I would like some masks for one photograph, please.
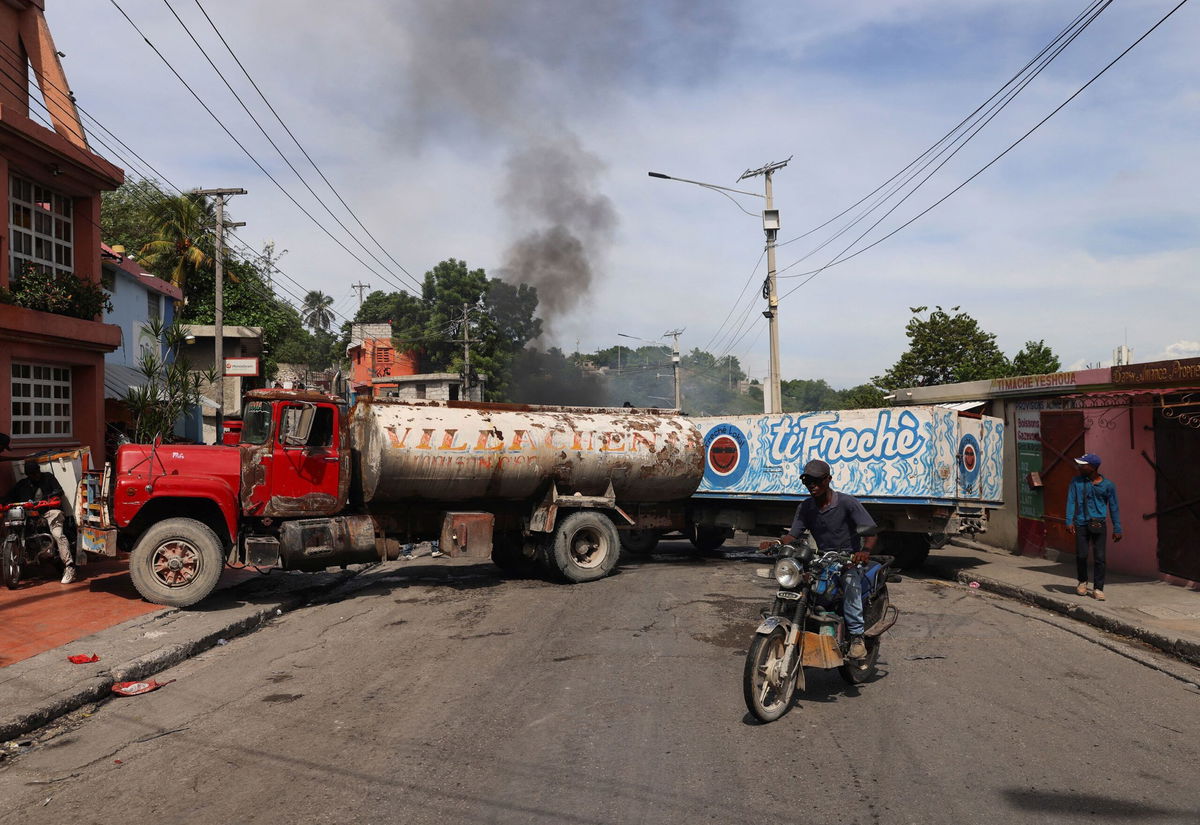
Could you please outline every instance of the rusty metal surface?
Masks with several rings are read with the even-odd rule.
[[[843,661],[835,637],[829,635],[805,631],[803,635],[803,649],[801,662],[803,666],[828,669],[842,665]]]
[[[492,539],[495,518],[493,514],[485,512],[446,512],[444,517],[440,540],[440,549],[451,557],[462,555],[485,558],[491,557]]]
[[[447,402],[408,403],[386,399],[357,404],[351,415],[351,439],[361,452],[363,491],[367,502],[398,502],[405,499],[456,501],[495,499],[524,500],[540,497],[552,481],[564,495],[603,496],[611,482],[617,500],[626,502],[681,500],[694,493],[703,473],[703,452],[698,429],[691,421],[677,414],[628,409],[534,407]]]

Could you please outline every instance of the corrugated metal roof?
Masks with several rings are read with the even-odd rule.
[[[942,403],[935,405],[940,407],[952,409],[959,411],[969,411],[983,406],[986,402],[981,400],[975,401],[968,401],[949,403]]]
[[[146,375],[137,369],[117,364],[105,364],[104,380],[105,390],[105,399],[125,400],[129,389],[144,386],[147,382]]]

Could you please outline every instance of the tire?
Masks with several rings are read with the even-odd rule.
[[[174,607],[186,607],[201,601],[213,591],[221,575],[224,565],[221,542],[211,528],[201,522],[187,518],[173,518],[158,523],[145,532],[137,542],[130,557],[130,575],[136,589],[147,601]]]
[[[772,722],[783,716],[790,708],[794,699],[800,656],[798,650],[791,674],[782,675],[778,672],[786,646],[786,628],[778,627],[766,635],[756,634],[747,655],[743,673],[743,692],[746,705],[749,711],[762,722]]]
[[[19,586],[22,573],[23,549],[18,536],[13,535],[6,538],[0,551],[0,576],[8,589],[15,589]]]
[[[528,551],[524,537],[519,533],[502,533],[494,537],[491,558],[492,562],[503,571],[513,573],[525,573],[532,569],[536,560],[536,554]],[[529,545],[530,551],[533,545]]]
[[[865,637],[863,641],[867,648],[867,657],[859,662],[848,661],[837,669],[845,682],[852,685],[857,685],[867,681],[874,676],[877,670],[877,663],[880,649],[881,637]]]
[[[929,555],[930,547],[928,534],[922,533],[909,533],[891,532],[886,535],[885,546],[885,552],[895,558],[895,567],[904,570],[916,569],[922,566]]]
[[[570,514],[556,527],[548,552],[550,567],[573,584],[600,579],[610,574],[617,564],[620,550],[620,539],[616,527],[608,517],[595,511],[584,510]]]
[[[722,546],[729,536],[728,529],[720,527],[710,527],[695,525],[689,538],[694,547],[701,552],[713,552]]]
[[[928,534],[929,542],[930,549],[940,549],[950,542],[951,536],[945,533],[936,532]]]
[[[621,547],[631,555],[640,556],[648,555],[656,549],[661,535],[659,531],[647,529],[648,530],[631,530],[619,531]]]

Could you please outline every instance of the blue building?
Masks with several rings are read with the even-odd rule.
[[[145,379],[139,368],[143,348],[155,345],[143,335],[144,324],[152,320],[159,320],[168,326],[175,319],[176,302],[183,300],[182,290],[146,272],[119,247],[114,248],[101,244],[102,283],[111,293],[112,310],[104,315],[104,322],[121,328],[121,342],[117,349],[104,355],[105,420],[111,427],[129,423],[129,415],[123,400],[130,388],[144,385]]]

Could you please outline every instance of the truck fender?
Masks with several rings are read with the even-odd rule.
[[[764,621],[760,624],[756,630],[756,635],[768,635],[774,630],[779,627],[783,627],[790,630],[791,623],[789,619],[781,616],[771,616],[764,619]]]
[[[237,504],[236,492],[225,482],[216,478],[168,476],[154,477],[152,491],[149,498],[139,507],[139,512],[157,499],[172,498],[206,499],[216,504],[226,524],[227,536],[233,541],[238,534],[239,510]]]

